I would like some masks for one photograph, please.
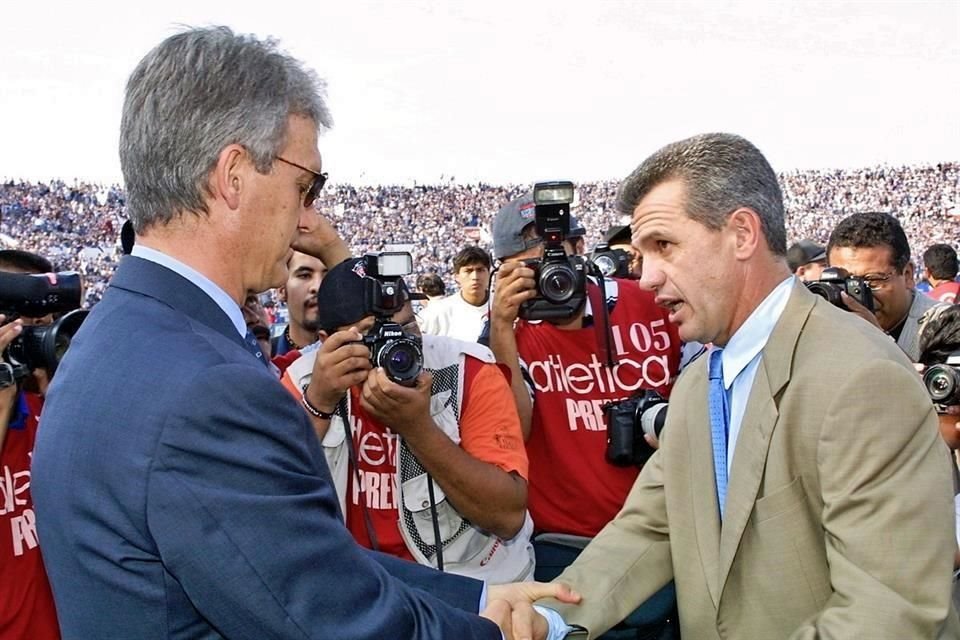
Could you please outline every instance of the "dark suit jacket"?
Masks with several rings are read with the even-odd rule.
[[[76,337],[51,386],[33,459],[33,491],[42,546],[65,639],[248,638],[501,638],[496,625],[462,610],[477,611],[482,583],[361,550],[343,526],[335,491],[316,437],[305,414],[267,369],[250,353],[225,313],[196,286],[161,265],[129,256],[121,264],[102,302],[95,307]]]

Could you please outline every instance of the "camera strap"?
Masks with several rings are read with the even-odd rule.
[[[601,275],[597,278],[599,285],[594,285],[588,282],[586,287],[592,310],[594,330],[601,357],[611,369],[616,365],[614,354],[612,335],[610,327],[609,311],[606,304],[605,278]]]
[[[428,492],[430,503],[431,515],[435,539],[435,550],[437,562],[437,569],[442,572],[444,570],[443,555],[443,539],[442,541],[439,525],[439,520],[436,505],[434,482],[432,476],[428,474],[427,479]]]
[[[337,413],[343,422],[345,431],[345,437],[348,453],[350,466],[353,470],[354,478],[360,498],[360,505],[366,531],[373,551],[381,551],[366,503],[366,494],[359,471],[356,454],[354,447],[352,428],[350,424],[346,394],[338,401]]]

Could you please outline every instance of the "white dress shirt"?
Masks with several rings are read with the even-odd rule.
[[[247,330],[245,321],[240,306],[225,291],[204,275],[169,255],[136,243],[130,255],[158,264],[171,270],[180,275],[198,287],[212,299],[226,314],[237,330],[241,337],[246,337]]]

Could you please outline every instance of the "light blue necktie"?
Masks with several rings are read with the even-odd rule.
[[[709,407],[716,486],[721,519],[723,517],[727,487],[727,443],[729,428],[729,409],[726,392],[723,384],[722,349],[716,348],[710,353],[709,368]]]

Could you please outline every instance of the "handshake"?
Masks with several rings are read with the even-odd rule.
[[[487,605],[481,616],[490,619],[499,626],[506,640],[546,640],[549,631],[546,619],[533,608],[532,603],[543,598],[554,598],[564,603],[578,604],[582,597],[566,585],[558,583],[519,582],[509,584],[488,586]]]

